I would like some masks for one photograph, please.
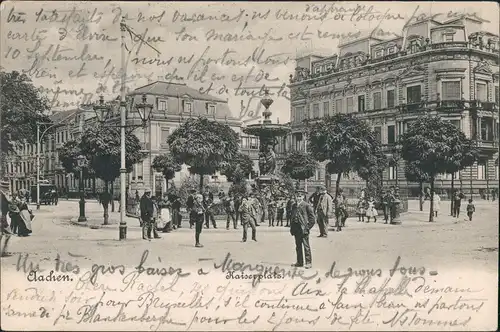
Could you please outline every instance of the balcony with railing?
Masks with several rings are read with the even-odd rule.
[[[423,111],[423,110],[427,109],[428,105],[428,103],[424,102],[417,102],[419,103],[414,103],[402,104],[398,106],[398,108],[401,112],[406,113],[410,113]]]
[[[490,102],[474,100],[472,101],[471,102],[471,108],[475,110],[481,110],[493,112],[498,112],[499,108],[498,104],[494,102]]]
[[[477,139],[476,142],[477,147],[483,149],[488,150],[492,150],[497,151],[499,146],[498,142],[493,140],[494,139],[489,140]]]

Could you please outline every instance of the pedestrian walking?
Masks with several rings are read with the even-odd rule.
[[[171,205],[168,194],[165,194],[163,198],[157,202],[158,206],[159,214],[157,224],[157,229],[161,229],[162,233],[167,233],[171,232],[172,227],[170,227],[171,219],[172,221],[171,215],[172,217],[171,210]]]
[[[276,225],[279,226],[284,226],[283,223],[284,216],[285,212],[285,200],[283,199],[279,199],[277,205],[277,210]]]
[[[239,207],[241,204],[241,197],[235,193],[233,196],[235,215],[235,221],[237,224],[239,220],[240,222],[241,226],[242,224],[239,211]]]
[[[384,215],[384,224],[386,224],[393,221],[393,213],[392,211],[394,203],[395,198],[391,191],[386,191],[383,193],[382,202],[383,209]]]
[[[317,186],[315,192],[311,195],[307,201],[309,202],[315,211],[319,202],[319,199],[321,195],[322,188],[321,186]]]
[[[227,215],[226,228],[226,230],[229,230],[231,220],[233,223],[233,228],[237,230],[237,223],[235,213],[235,203],[231,193],[228,193],[228,195],[222,198],[225,211]]]
[[[10,226],[8,221],[9,207],[12,204],[9,191],[9,183],[6,181],[0,181],[0,188],[1,202],[0,209],[1,207],[0,232],[0,257],[5,257],[12,256],[12,253],[8,252],[8,248],[11,237],[13,233]]]
[[[58,190],[54,190],[53,193],[54,197],[53,195],[54,205],[58,206],[56,205],[58,205],[59,196],[59,192]],[[29,202],[29,200],[27,197],[27,202]]]
[[[472,221],[473,214],[475,213],[475,205],[473,204],[473,200],[471,197],[468,201],[467,210],[467,215],[469,219],[469,221]]]
[[[153,203],[153,207],[152,226],[152,232],[155,239],[159,239],[161,238],[158,233],[158,224],[161,223],[160,214],[160,205],[157,197],[152,195],[151,199]],[[167,223],[167,227],[170,232],[171,229],[171,224],[169,220]]]
[[[364,198],[361,198],[358,200],[356,213],[358,217],[358,222],[364,222],[364,220],[366,213],[366,202]]]
[[[465,195],[460,191],[462,190],[456,190],[453,197],[453,217],[459,218],[461,206],[461,200],[465,198]]]
[[[25,196],[26,201],[29,205],[30,199],[30,194],[29,190],[26,190],[24,194]],[[56,204],[57,206],[57,203]]]
[[[248,193],[247,196],[243,196],[241,203],[239,207],[239,211],[243,229],[243,233],[242,242],[247,242],[247,236],[248,226],[250,226],[252,230],[252,240],[256,241],[256,223],[258,216],[259,218],[258,211],[257,200],[254,193]]]
[[[100,203],[103,207],[104,213],[103,211],[104,224],[108,224],[109,214],[109,205],[112,199],[111,194],[106,190],[104,190],[99,196],[99,201]]]
[[[194,226],[196,222],[197,216],[193,209],[196,198],[196,191],[195,189],[191,189],[186,204],[186,208],[189,215],[189,219],[190,229]]]
[[[269,227],[274,227],[275,220],[275,216],[277,211],[277,207],[276,202],[274,199],[270,199],[268,203],[268,211]]]
[[[212,191],[211,193],[208,186],[206,186],[205,189],[204,193],[202,195],[205,214],[205,226],[208,230],[209,226],[211,220],[214,229],[217,229],[217,227],[213,211],[212,209],[214,204],[214,197]]]
[[[314,225],[316,217],[312,205],[306,201],[306,197],[307,193],[304,191],[298,191],[296,194],[295,201],[292,206],[292,217],[290,231],[291,235],[295,237],[296,257],[296,263],[291,265],[295,267],[304,267],[307,269],[311,268],[312,262],[312,257],[309,239],[310,231]],[[304,257],[305,259],[305,266],[304,263]]]
[[[181,201],[179,196],[174,194],[170,195],[169,201],[171,201],[172,222],[174,229],[181,228],[182,219],[181,210],[180,212],[181,206]]]
[[[194,199],[192,209],[192,214],[194,218],[195,228],[195,247],[196,247],[200,248],[204,246],[200,243],[200,236],[203,228],[203,224],[205,219],[205,213],[203,201],[203,195],[199,194],[197,194]]]
[[[260,226],[260,223],[265,223],[265,219],[267,204],[268,198],[267,198],[265,193],[263,192],[258,192],[254,191],[255,198],[253,199],[258,201],[258,204],[256,203],[258,207],[258,218],[256,221],[256,227]]]
[[[440,204],[441,200],[440,196],[436,193],[434,193],[433,198],[433,209],[435,217],[437,217],[440,210]]]
[[[142,238],[145,240],[152,240],[151,234],[153,230],[153,222],[154,206],[153,202],[151,198],[151,189],[147,188],[144,192],[143,196],[140,200],[140,214],[143,225],[142,230]],[[158,235],[156,234],[155,238]]]
[[[375,201],[373,197],[370,197],[367,202],[367,209],[366,211],[367,223],[369,223],[371,218],[374,218],[374,221],[376,224],[378,213],[375,207]]]
[[[335,225],[337,231],[341,231],[343,226],[344,227],[345,227],[345,223],[348,216],[346,203],[347,204],[345,195],[343,193],[343,189],[339,189],[338,196],[337,194],[336,201],[336,221]]]
[[[286,206],[285,211],[286,209],[286,227],[290,227],[291,217],[292,207],[294,200],[294,198],[290,195],[287,200]]]
[[[333,201],[331,197],[328,193],[325,187],[321,186],[319,188],[319,193],[317,202],[315,210],[314,209],[320,231],[320,235],[317,237],[327,237],[328,233],[329,221],[328,217],[332,209]]]

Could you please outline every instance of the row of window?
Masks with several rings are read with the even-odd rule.
[[[168,112],[168,101],[167,99],[163,99],[157,98],[157,107],[158,111],[162,111],[166,113]],[[193,103],[189,101],[183,100],[182,105],[182,111],[186,113],[192,113],[193,109]],[[206,114],[209,115],[215,115],[216,109],[216,105],[211,103],[206,103],[205,106]]]
[[[482,160],[477,165],[477,175],[476,180],[486,180],[488,177],[488,170],[486,161]],[[396,170],[396,166],[391,166],[386,169],[387,179],[390,180],[396,180],[396,177],[399,177]],[[445,173],[447,174],[440,174],[436,176],[436,180],[451,180],[452,177],[451,174]],[[351,179],[351,180],[360,178],[355,174],[343,173],[341,177],[345,180]],[[499,180],[499,166],[495,164],[495,179]],[[321,181],[319,169],[318,171],[317,169],[314,178],[315,181]],[[455,172],[455,180],[461,180],[461,172]],[[335,181],[337,178],[337,174],[330,174],[331,181]]]
[[[336,99],[334,104],[335,108],[331,110],[329,101],[325,101],[321,103],[316,103],[312,105],[312,118],[318,118],[336,113],[350,113],[354,112],[354,97]],[[383,91],[372,92],[372,110],[382,109],[383,107],[392,108],[396,106],[396,94],[395,89],[385,90],[385,105],[383,105]],[[443,81],[441,87],[442,87],[441,100],[461,100],[462,93],[461,89],[461,80],[455,81]],[[406,103],[411,104],[420,103],[422,99],[422,86],[420,84],[406,87]],[[476,85],[476,100],[483,101],[488,101],[488,87],[486,83],[478,82]],[[304,112],[304,106],[294,108],[294,114],[292,114],[292,121],[302,122],[307,116]],[[366,111],[365,95],[357,95],[357,112],[362,112]],[[499,104],[499,87],[495,85],[495,102]]]
[[[58,144],[62,144],[72,139],[72,134],[68,131],[60,131],[56,133],[56,143]]]

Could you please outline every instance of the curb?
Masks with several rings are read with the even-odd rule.
[[[68,221],[74,226],[91,228],[92,229],[99,229],[103,228],[106,229],[110,229],[115,228],[115,225],[118,226],[117,224],[113,224],[105,225],[99,224],[93,225],[95,224],[89,224],[88,221],[84,222],[78,222],[77,218],[72,218]]]

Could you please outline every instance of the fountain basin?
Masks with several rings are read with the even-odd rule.
[[[243,129],[243,132],[247,134],[256,136],[261,137],[259,136],[271,137],[284,136],[292,130],[288,126],[277,124],[252,124]]]

